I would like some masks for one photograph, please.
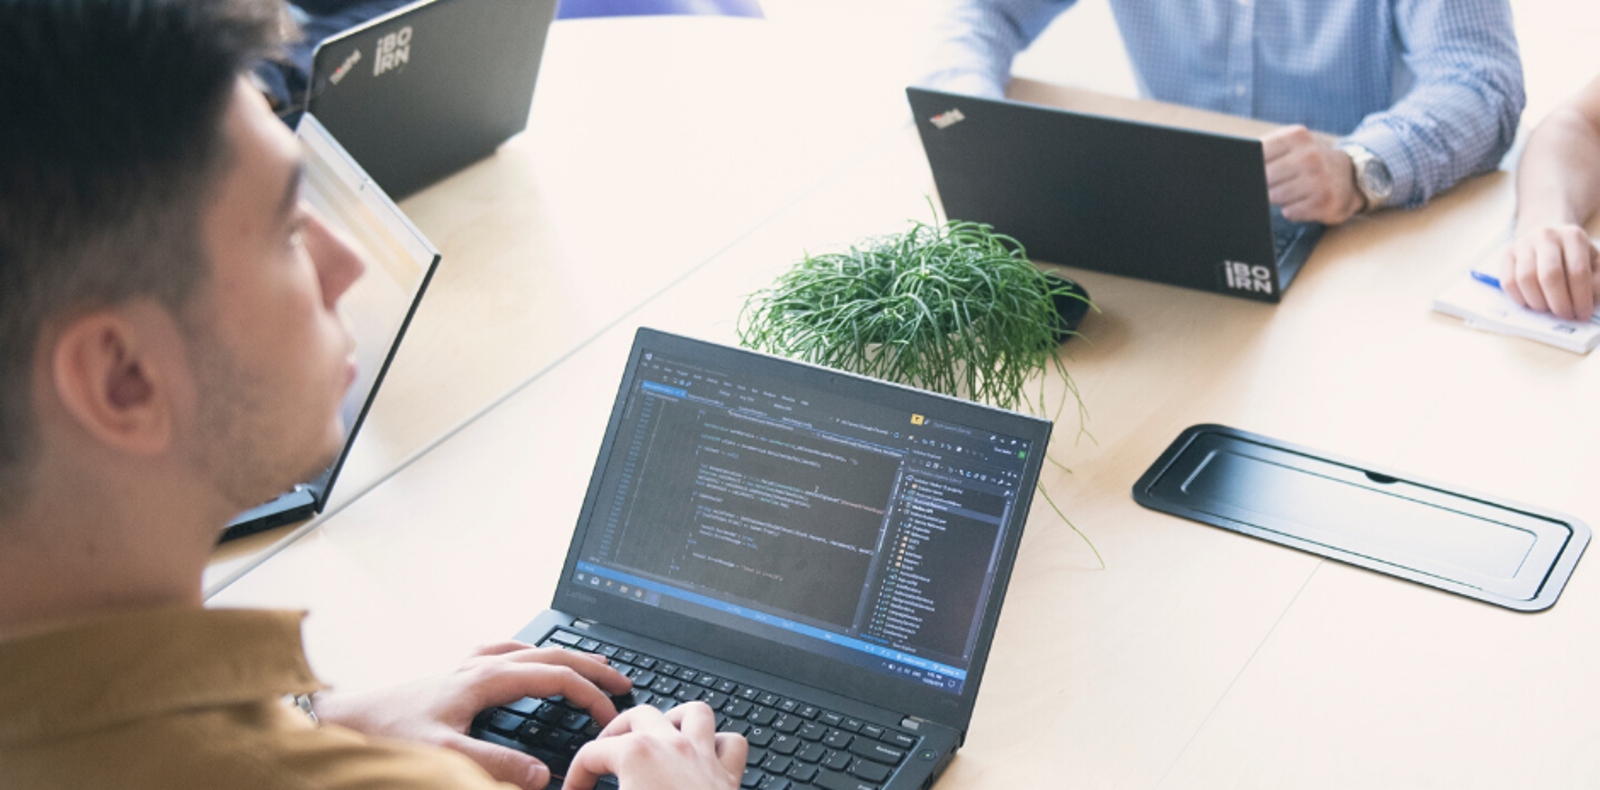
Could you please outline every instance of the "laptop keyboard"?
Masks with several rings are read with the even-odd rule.
[[[643,704],[665,711],[683,702],[704,701],[717,713],[717,731],[743,734],[750,746],[741,787],[749,790],[877,790],[916,747],[918,737],[891,727],[850,717],[814,705],[559,629],[540,644],[602,655],[635,684],[632,693],[611,698],[619,711]],[[527,753],[543,761],[556,776],[564,776],[579,748],[599,734],[601,727],[584,710],[573,707],[560,698],[545,700],[526,698],[508,705],[486,709],[473,720],[471,736]]]
[[[1280,226],[1275,223],[1273,227],[1273,240],[1275,257],[1281,258],[1286,250],[1294,243],[1305,230],[1303,225],[1290,225]]]

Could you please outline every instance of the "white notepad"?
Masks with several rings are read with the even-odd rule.
[[[1588,322],[1569,321],[1547,313],[1533,311],[1519,306],[1499,289],[1473,278],[1469,271],[1433,300],[1433,310],[1464,319],[1469,327],[1530,339],[1585,355],[1600,343],[1600,320],[1592,316]]]

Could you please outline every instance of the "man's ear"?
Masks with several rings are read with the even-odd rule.
[[[50,380],[64,409],[86,433],[107,446],[134,455],[150,456],[160,454],[172,444],[174,433],[174,385],[181,379],[174,365],[184,359],[181,334],[168,311],[150,302],[91,312],[71,320],[53,339],[49,355]]]

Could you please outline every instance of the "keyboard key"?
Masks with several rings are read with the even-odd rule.
[[[763,772],[758,768],[754,767],[749,767],[745,771],[742,777],[740,786],[749,790],[753,790],[765,776]]]
[[[850,772],[856,777],[873,782],[883,782],[891,774],[891,769],[887,766],[867,760],[857,760],[851,767]]]
[[[822,762],[821,765],[825,768],[835,771],[843,771],[849,764],[854,759],[848,751],[830,751]]]
[[[816,719],[820,712],[820,709],[814,705],[802,704],[796,713],[806,719],[811,720]]]
[[[770,708],[757,706],[748,717],[751,722],[757,725],[764,726],[771,725],[777,717],[777,711]]]
[[[727,704],[730,698],[726,695],[713,691],[706,691],[702,697],[706,704],[714,710],[720,710]]]
[[[651,701],[651,705],[664,713],[677,706],[678,702],[674,697],[663,695],[658,695]]]
[[[705,691],[697,686],[685,684],[678,689],[673,696],[681,702],[687,702],[699,700]]]
[[[677,665],[668,663],[662,663],[658,670],[661,674],[669,676],[676,676],[681,668]]]
[[[503,735],[511,736],[527,721],[521,716],[503,709],[494,709],[483,724],[485,728]]]
[[[770,747],[774,752],[785,755],[790,755],[795,754],[803,743],[796,736],[779,733],[775,735],[771,743]]]
[[[750,747],[747,753],[747,765],[753,767],[759,766],[768,756],[766,750],[758,747]]]
[[[741,699],[754,702],[763,694],[760,690],[752,687],[745,687],[740,689],[737,695]]]
[[[644,670],[653,670],[657,665],[657,660],[652,657],[640,655],[637,660],[632,663]]]
[[[809,763],[816,763],[823,759],[826,753],[826,749],[819,744],[812,743],[802,747],[795,756],[799,759]]]
[[[784,713],[777,716],[772,725],[774,729],[781,733],[793,734],[799,730],[802,720],[792,714]]]
[[[745,736],[751,746],[756,746],[765,747],[772,741],[774,734],[769,728],[763,727],[752,726]]]
[[[577,643],[578,649],[585,652],[594,652],[603,644],[597,640],[590,638],[585,638]]]
[[[602,644],[597,651],[599,654],[608,658],[613,658],[618,654],[619,648],[613,645],[606,644]]]
[[[799,729],[798,733],[801,738],[808,741],[819,741],[826,735],[827,729],[820,724],[813,722],[808,722]]]
[[[689,668],[682,668],[675,674],[679,680],[687,683],[695,681],[699,674],[697,671]]]
[[[721,682],[720,678],[702,673],[693,681],[700,685],[709,688],[715,688]]]
[[[784,774],[791,768],[794,763],[792,758],[778,754],[769,754],[765,760],[760,764],[764,771],[774,774]]]
[[[842,725],[843,721],[843,717],[837,713],[824,711],[819,715],[818,720],[825,725],[832,727],[838,727]]]
[[[718,728],[719,731],[737,734],[742,736],[747,735],[752,726],[747,721],[739,720],[732,720],[723,726]]]
[[[563,715],[559,722],[559,726],[569,731],[580,731],[592,721],[591,717],[586,714],[575,711],[569,711]]]
[[[818,773],[818,768],[813,765],[809,765],[802,763],[797,763],[788,771],[787,776],[798,782],[807,783],[812,782]]]
[[[889,744],[909,750],[916,745],[916,738],[906,733],[895,731],[887,731],[882,739]]]
[[[742,719],[747,718],[754,707],[747,701],[736,699],[723,706],[723,711],[733,718]]]
[[[862,735],[871,738],[881,740],[885,732],[884,728],[875,725],[865,724],[860,731]]]
[[[878,790],[877,786],[860,780],[842,773],[831,771],[821,771],[814,781],[815,785],[826,790]]]
[[[853,739],[853,736],[840,730],[830,730],[822,742],[826,746],[831,749],[844,749],[848,747]]]
[[[563,645],[574,646],[580,644],[581,638],[570,632],[559,630],[555,630],[546,639],[547,643],[552,642]]]
[[[843,729],[853,732],[859,732],[864,723],[861,720],[847,717],[839,726]]]
[[[635,651],[627,650],[622,650],[617,653],[616,658],[621,662],[629,664],[635,664],[639,657]]]
[[[554,724],[560,721],[568,711],[559,705],[546,703],[535,712],[533,718],[538,721],[549,724]]]
[[[858,738],[850,746],[850,751],[862,757],[889,765],[897,765],[904,757],[906,752],[876,741],[870,741],[863,738]]]
[[[715,686],[715,690],[720,693],[731,695],[736,694],[739,690],[738,684],[730,680],[719,680]]]
[[[778,703],[780,698],[775,694],[768,692],[759,695],[755,702],[759,705],[766,707],[774,707]]]
[[[790,790],[792,784],[789,779],[779,776],[774,776],[770,775],[763,779],[756,790]]]
[[[536,698],[526,697],[503,707],[526,716],[531,716],[539,707],[542,703],[542,700]]]
[[[792,713],[796,712],[799,706],[798,702],[794,700],[786,698],[779,701],[776,707],[782,712],[788,713]]]
[[[679,681],[663,674],[663,676],[659,678],[650,686],[650,690],[658,694],[667,695],[673,694],[681,685]]]
[[[659,676],[655,673],[648,670],[640,669],[634,676],[632,680],[636,688],[648,688],[658,680]]]

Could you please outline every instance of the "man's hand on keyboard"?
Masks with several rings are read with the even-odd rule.
[[[555,648],[535,648],[519,642],[504,642],[481,648],[454,672],[396,688],[356,693],[322,692],[315,697],[315,711],[322,720],[368,734],[442,746],[460,752],[480,764],[497,779],[531,790],[542,788],[549,780],[549,770],[533,757],[465,735],[474,715],[488,707],[509,703],[527,697],[543,698],[562,696],[572,704],[585,709],[600,723],[612,722],[618,716],[608,694],[626,694],[633,684],[598,656]]]
[[[661,788],[689,790],[737,788],[746,762],[748,745],[742,736],[715,732],[715,713],[703,702],[689,702],[664,713],[646,705],[630,709],[611,722],[594,741],[584,746],[577,754],[565,779],[566,790],[589,790],[604,774],[615,774],[621,790],[651,790]]]
[[[1332,141],[1301,126],[1286,126],[1262,138],[1270,202],[1280,207],[1285,218],[1295,222],[1318,222],[1328,225],[1343,223],[1363,207],[1364,200],[1356,188],[1350,156],[1335,147]]]

